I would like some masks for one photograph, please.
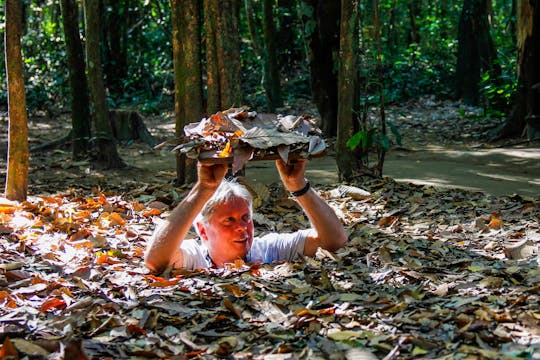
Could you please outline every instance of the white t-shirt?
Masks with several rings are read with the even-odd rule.
[[[310,233],[309,229],[286,234],[274,233],[267,234],[261,237],[255,237],[251,248],[244,260],[247,262],[258,263],[271,263],[277,261],[293,261],[299,254],[303,254],[304,245],[307,237]],[[198,268],[208,268],[212,266],[211,260],[208,255],[208,250],[206,246],[195,239],[187,239],[182,242],[181,247],[183,255],[183,268],[190,270]]]

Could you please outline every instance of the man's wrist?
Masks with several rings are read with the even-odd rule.
[[[296,191],[290,191],[290,194],[295,197],[299,197],[305,194],[310,190],[311,186],[309,180],[305,179],[305,185],[303,188]]]

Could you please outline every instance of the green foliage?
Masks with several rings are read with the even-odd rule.
[[[517,89],[517,84],[514,80],[514,77],[503,70],[502,76],[494,79],[488,71],[483,76],[480,85],[481,94],[484,99],[484,117],[488,118],[503,117],[508,112],[512,105],[514,96]]]
[[[388,151],[393,143],[390,137],[386,134],[382,134],[379,130],[374,127],[372,127],[367,130],[361,130],[357,132],[347,141],[346,146],[352,150],[360,148],[362,154],[367,152],[371,150],[374,146],[378,146],[385,151]],[[401,146],[401,135],[395,125],[388,123],[390,125],[391,131],[394,136],[395,143]]]
[[[373,19],[373,2],[360,2],[361,43],[360,76],[363,85],[361,107],[375,105],[382,85],[386,102],[398,102],[428,94],[447,99],[452,94],[457,50],[457,30],[462,0],[439,2],[422,1],[414,4],[410,1],[381,0],[379,13],[381,33],[383,84],[379,84]],[[156,112],[173,106],[173,74],[170,14],[170,0],[142,1],[130,1],[128,9],[125,4],[118,9],[128,18],[127,56],[127,75],[122,80],[121,90],[115,92],[109,91],[108,98],[110,107],[134,108],[146,112]],[[66,55],[58,1],[46,0],[37,2],[25,2],[25,20],[22,41],[28,106],[30,110],[51,107],[66,107],[69,103],[69,93]],[[290,105],[298,99],[311,97],[311,92],[305,38],[313,33],[316,23],[313,8],[305,1],[297,1],[275,7],[275,20],[283,96]],[[512,98],[516,84],[516,56],[515,41],[511,31],[516,19],[511,18],[511,1],[493,0],[492,33],[503,74],[502,79],[494,79],[487,73],[482,80],[482,92],[488,117],[505,111]],[[253,49],[243,9],[240,24],[242,76],[242,85],[247,105],[257,109],[264,108],[266,101],[261,82],[262,75],[261,60]],[[7,103],[5,81],[0,81],[0,108]],[[105,20],[109,17],[113,7],[110,0],[106,0],[103,12]],[[260,19],[262,9],[260,1],[255,1],[256,15]],[[0,71],[0,78],[5,79],[5,70],[2,51]],[[0,34],[4,29],[3,6],[0,12]],[[411,23],[411,8],[415,13]],[[411,36],[415,29],[417,37]],[[0,42],[3,48],[3,35]]]

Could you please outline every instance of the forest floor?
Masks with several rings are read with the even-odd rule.
[[[104,171],[93,169],[88,161],[72,162],[69,151],[63,148],[32,154],[28,202],[18,203],[0,199],[0,340],[4,342],[0,355],[34,359],[58,358],[133,359],[155,358],[322,359],[540,359],[540,143],[515,140],[503,143],[486,142],[498,122],[478,119],[478,111],[451,103],[424,99],[388,109],[388,119],[399,127],[403,143],[388,152],[383,179],[363,178],[349,184],[338,183],[333,155],[311,160],[308,175],[320,193],[335,210],[351,237],[348,246],[334,254],[322,251],[317,256],[290,263],[263,265],[238,264],[226,270],[150,274],[141,262],[146,242],[154,227],[185,194],[186,188],[174,187],[175,161],[169,150],[157,150],[136,142],[118,147],[130,168]],[[308,220],[280,188],[272,162],[250,162],[245,173],[255,194],[256,232],[291,231],[308,226]],[[69,120],[33,117],[30,122],[30,142],[37,145],[66,134]],[[151,132],[161,140],[173,135],[172,117],[144,119]],[[0,168],[5,170],[5,156],[1,156]],[[5,155],[5,132],[0,152]],[[8,128],[5,119],[0,119],[1,128]]]

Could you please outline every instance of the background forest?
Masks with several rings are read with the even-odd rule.
[[[216,3],[199,1],[89,2],[79,5],[73,0],[59,2],[22,2],[22,12],[5,24],[20,25],[28,108],[53,113],[65,110],[71,98],[73,153],[75,158],[84,156],[92,140],[98,149],[97,159],[107,167],[123,166],[110,139],[109,110],[123,108],[148,113],[160,113],[174,106],[177,136],[181,136],[183,126],[200,118],[236,106],[247,106],[258,111],[280,112],[309,100],[317,108],[321,128],[327,137],[336,137],[337,163],[341,179],[350,179],[366,167],[365,154],[376,149],[378,161],[372,172],[381,176],[384,156],[392,141],[390,134],[399,142],[398,125],[385,121],[384,104],[399,102],[429,94],[445,99],[454,99],[483,109],[483,118],[508,117],[507,125],[496,136],[521,135],[534,111],[531,107],[536,75],[532,65],[537,57],[536,35],[534,8],[526,2],[512,2],[477,0],[438,2],[393,1],[337,2],[311,1],[225,1]],[[193,181],[193,165],[179,158],[177,169],[179,183]],[[369,120],[367,113],[375,104],[380,110],[380,121]],[[523,62],[520,75],[516,64],[519,59]],[[520,81],[524,84],[516,95],[517,85]]]
[[[380,30],[385,96],[388,102],[401,101],[427,94],[434,94],[443,98],[454,98],[458,43],[458,28],[463,1],[409,1],[381,0],[379,6],[379,30],[374,23],[373,1],[360,1],[361,49],[359,70],[366,86],[365,102],[375,104],[373,88],[378,79],[374,77],[376,65],[377,49],[375,32]],[[173,89],[172,28],[170,1],[151,1],[104,1],[100,12],[103,24],[101,48],[108,92],[108,101],[111,108],[132,108],[149,114],[171,109]],[[60,1],[22,1],[24,12],[22,40],[28,107],[30,111],[43,110],[54,112],[69,110],[70,95],[66,49],[61,16]],[[287,1],[273,1],[271,18],[275,27],[275,42],[283,102],[290,104],[302,98],[310,98],[309,41],[320,17],[339,16],[339,3],[325,6],[334,12],[317,13],[321,6],[315,1]],[[497,53],[496,60],[501,69],[501,79],[495,79],[486,71],[480,79],[481,104],[489,111],[495,110],[492,102],[497,94],[504,94],[505,99],[509,102],[517,80],[516,16],[513,1],[491,0],[485,10],[490,22],[490,30]],[[269,110],[261,80],[263,75],[260,50],[264,19],[262,10],[263,0],[238,3],[240,18],[239,25],[241,73],[243,102],[253,108]],[[5,112],[7,108],[6,81],[1,82],[0,104]],[[254,24],[251,34],[245,8],[249,2]],[[335,48],[325,48],[326,55],[336,57]],[[5,20],[2,7],[0,18],[2,33]],[[81,13],[81,36],[85,36]],[[5,68],[1,66],[0,73],[5,80]]]

